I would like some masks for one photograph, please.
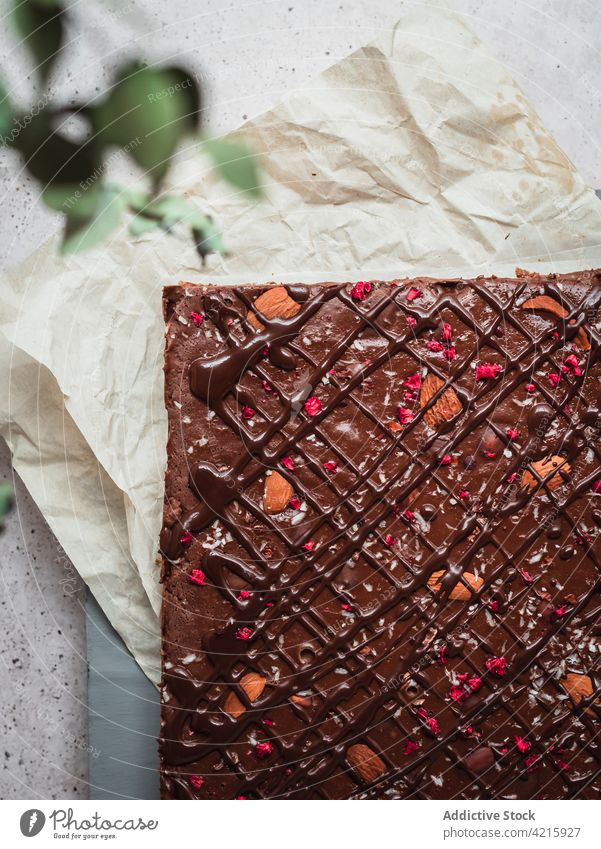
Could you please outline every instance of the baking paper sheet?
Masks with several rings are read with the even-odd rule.
[[[187,238],[154,234],[133,240],[123,228],[100,248],[68,259],[59,258],[57,240],[51,240],[2,281],[0,292],[0,367],[6,378],[0,391],[0,427],[13,452],[15,466],[65,550],[145,672],[158,680],[160,591],[155,561],[161,520],[166,433],[162,373],[163,345],[161,286],[181,280],[248,281],[389,278],[410,274],[511,273],[516,265],[555,271],[601,266],[601,205],[553,140],[513,80],[458,16],[437,4],[406,17],[391,32],[343,60],[272,110],[245,124],[239,134],[260,154],[267,199],[253,204],[210,175],[198,156],[184,157],[171,182],[215,216],[231,254],[211,258],[203,271]]]

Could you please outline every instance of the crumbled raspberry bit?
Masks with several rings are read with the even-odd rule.
[[[456,350],[455,346],[449,346],[448,348],[444,350],[443,355],[448,361],[452,361],[455,358],[456,354]]]
[[[290,508],[295,510],[299,510],[301,506],[301,502],[297,495],[292,497],[289,502],[289,506]]]
[[[401,514],[404,519],[409,522],[414,522],[415,520],[415,513],[409,509],[405,509]]]
[[[420,389],[422,381],[422,379],[419,373],[416,373],[405,378],[402,385],[413,391],[416,391]]]
[[[201,789],[205,782],[201,776],[197,775],[189,775],[189,781],[190,785],[196,789]]]
[[[311,539],[310,539],[302,546],[304,550],[308,551],[312,551],[314,548],[315,542]]]
[[[569,770],[570,768],[569,764],[565,761],[561,759],[557,759],[556,762],[556,766],[561,770],[566,771],[564,770]]]
[[[585,531],[583,531],[576,534],[576,543],[581,546],[584,546],[591,542],[591,537],[589,533]]]
[[[451,325],[446,321],[443,325],[442,333],[442,337],[444,341],[451,341],[452,337],[452,329]]]
[[[410,327],[414,327],[417,323],[417,320],[412,316],[406,316],[407,323],[408,323]]]
[[[244,795],[239,795],[235,797],[235,800],[248,800],[248,797]]]
[[[579,365],[577,358],[574,354],[570,354],[565,358],[564,363],[564,367],[569,371],[571,371],[574,376],[582,376],[582,371]]]
[[[427,344],[428,349],[434,352],[440,352],[444,350],[444,346],[438,340],[432,339]]]
[[[350,612],[353,610],[352,605],[347,602],[341,602],[340,607],[343,611]]]
[[[262,388],[263,388],[265,392],[270,393],[272,392],[272,387],[270,383],[266,380],[264,378],[261,382]]]
[[[330,461],[325,461],[323,464],[323,468],[328,472],[332,474],[336,472],[337,470],[337,462],[333,460],[328,460]]]
[[[482,679],[478,676],[471,676],[467,673],[457,674],[457,678],[460,683],[458,685],[454,685],[450,688],[449,695],[452,700],[458,702],[468,699],[472,693],[477,691],[482,686]]]
[[[530,574],[528,571],[523,568],[519,568],[519,571],[524,581],[529,584],[533,583],[534,579]]]
[[[269,346],[266,346],[262,349],[261,356],[265,359],[269,357]]]
[[[442,644],[438,650],[437,660],[439,664],[445,664],[447,661],[446,653],[447,649],[446,645]]]
[[[517,429],[513,428],[507,428],[506,433],[507,437],[511,440],[515,440],[519,437],[519,433]]]
[[[487,670],[500,677],[506,675],[507,671],[507,662],[505,657],[494,657],[486,659],[485,664]]]
[[[463,700],[469,696],[464,689],[454,684],[450,689],[449,694],[450,698],[454,701],[459,702]]]
[[[281,460],[281,465],[290,470],[293,470],[295,466],[294,465],[294,461],[292,457],[288,456],[284,456]]]
[[[489,459],[492,459],[496,457],[497,456],[496,452],[490,451],[486,450],[488,451],[484,451],[484,455]]]
[[[273,748],[272,744],[268,741],[260,741],[255,746],[255,752],[258,758],[262,760],[270,757],[273,752]]]
[[[526,767],[528,772],[530,773],[534,771],[538,768],[540,764],[536,763],[540,757],[534,754],[529,756],[524,759],[524,764]]]
[[[200,569],[193,569],[188,578],[189,582],[200,586],[204,585],[206,578],[205,573]]]
[[[322,404],[319,398],[315,396],[310,396],[305,402],[305,410],[308,416],[315,416],[320,412],[322,408]]]
[[[428,717],[430,718],[425,719],[425,723],[430,730],[434,734],[440,734],[440,727],[437,719],[433,717]]]
[[[515,743],[518,749],[521,753],[526,753],[531,748],[531,744],[523,738],[519,736],[514,736]]]
[[[477,380],[495,379],[502,371],[502,366],[497,364],[483,363],[477,365],[475,375]]]
[[[187,545],[192,542],[193,538],[192,534],[189,532],[185,532],[180,538],[180,543],[183,545]]]
[[[267,727],[274,727],[274,721],[267,717],[262,719],[262,724],[266,726]]]
[[[561,380],[561,374],[559,373],[552,372],[548,374],[548,378],[551,384],[555,387],[558,385]]]
[[[451,455],[447,454],[444,454],[440,460],[440,465],[445,466],[450,465],[452,461]]]
[[[555,607],[552,612],[558,618],[563,618],[567,613],[567,609],[566,605],[560,605],[556,607]]]
[[[532,383],[528,383],[525,388],[527,393],[534,393],[536,388],[534,384]]]
[[[370,282],[359,281],[351,290],[350,294],[354,300],[359,301],[363,301],[366,297],[372,290],[372,286]]]
[[[404,754],[408,756],[412,754],[420,748],[420,744],[414,741],[407,739],[405,742]]]
[[[513,483],[518,476],[518,473],[516,472],[512,472],[514,473],[509,474],[507,478],[507,483]]]
[[[414,287],[410,287],[408,291],[406,296],[408,301],[412,301],[422,296],[422,291]]]
[[[242,419],[247,420],[249,420],[253,418],[255,414],[255,411],[249,406],[244,406],[241,412]]]
[[[601,479],[599,480],[594,482],[592,486],[592,491],[597,494],[601,492]]]
[[[385,541],[386,545],[391,546],[395,544],[397,540],[396,539],[393,535],[389,533],[385,537]]]
[[[238,595],[238,599],[241,600],[247,600],[250,598],[251,594],[249,591],[245,590],[241,590]]]
[[[398,417],[401,424],[405,425],[409,423],[413,418],[413,414],[411,410],[403,407],[399,407],[398,413]]]
[[[201,314],[197,312],[192,312],[191,311],[190,316],[196,327],[200,327],[204,320],[204,315]]]
[[[464,499],[468,499],[470,498],[470,494],[468,490],[461,490],[459,493],[459,498]]]
[[[495,613],[499,611],[500,607],[499,602],[498,600],[493,600],[489,602],[488,606],[491,611]]]
[[[253,633],[253,630],[249,627],[241,627],[236,630],[235,634],[235,638],[239,640],[245,641],[249,640]]]

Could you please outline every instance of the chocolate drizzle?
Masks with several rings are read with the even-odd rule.
[[[255,292],[251,287],[204,294],[203,313],[226,341],[218,351],[191,359],[188,384],[200,411],[208,408],[228,430],[237,454],[227,465],[206,456],[190,465],[189,483],[195,504],[161,534],[168,589],[186,583],[186,533],[202,540],[216,523],[232,536],[238,553],[204,549],[201,565],[219,605],[203,609],[205,587],[192,596],[198,612],[214,622],[198,619],[204,660],[198,668],[180,663],[164,671],[166,702],[161,743],[165,794],[181,798],[204,796],[185,780],[186,773],[202,773],[213,797],[336,797],[363,794],[370,797],[487,797],[548,793],[580,797],[596,784],[601,756],[591,732],[597,696],[576,706],[556,697],[551,711],[540,698],[531,706],[532,669],[541,666],[546,698],[563,694],[561,684],[542,663],[552,645],[577,627],[599,628],[599,561],[592,545],[579,546],[594,580],[572,576],[572,600],[562,615],[551,613],[526,636],[511,611],[549,593],[544,571],[530,581],[516,568],[539,550],[541,539],[562,541],[566,527],[576,534],[574,508],[587,498],[598,475],[599,445],[594,446],[597,469],[581,461],[600,416],[594,405],[566,414],[587,382],[599,382],[599,340],[592,323],[600,304],[599,276],[591,272],[578,289],[565,290],[572,279],[469,281],[413,281],[408,285],[381,284],[365,302],[356,303],[347,286],[287,287],[302,308],[291,320],[261,318],[264,329],[255,333],[246,319]],[[429,404],[435,404],[452,385],[463,411],[434,430],[424,425],[422,408],[399,433],[388,431],[382,450],[362,457],[360,433],[349,450],[332,439],[329,421],[348,405],[377,429],[384,425],[359,392],[392,370],[400,404],[403,378],[412,373],[408,361],[445,381]],[[485,427],[508,454],[504,481],[493,484],[469,462],[464,464],[478,502],[465,504],[451,532],[444,530],[446,506],[432,505],[433,493],[449,489],[440,464]],[[522,436],[509,444],[502,412],[532,376],[553,365],[582,327],[591,341],[583,378],[565,379],[565,398],[537,376],[537,403],[532,403]],[[433,640],[470,673],[483,675],[472,655],[509,654],[509,672],[497,680],[488,674],[481,690],[462,703],[450,704],[439,693],[445,669],[433,653]],[[385,546],[378,529],[392,520],[399,536],[405,526],[399,513],[424,490],[425,503],[419,514],[431,532],[414,526],[421,557],[395,572],[372,553]],[[308,507],[308,519],[297,526],[266,515],[251,494],[267,468],[278,468]],[[562,335],[541,335],[523,320],[518,304],[536,284],[568,310]],[[478,353],[463,343],[450,367],[443,358],[416,352],[415,341],[438,333],[442,314],[477,339]],[[494,719],[510,703],[513,723],[531,741],[532,751],[548,762],[533,779],[499,729],[496,740]],[[560,491],[543,478],[535,495],[520,483],[524,470],[549,455],[560,455],[574,467]],[[324,614],[323,592],[336,586],[349,599],[365,597],[364,585],[382,577],[386,585],[371,605],[359,605],[333,625]],[[346,749],[355,742],[366,743],[385,762],[387,773],[371,784],[357,781],[346,760]],[[450,602],[451,591],[487,551],[494,550],[499,562],[487,569],[470,606]],[[342,488],[304,448],[308,436],[319,439],[352,477]],[[548,745],[567,750],[576,741],[592,761],[571,771],[555,767]],[[334,341],[321,353],[305,342],[334,303]],[[300,475],[281,466],[282,459],[295,452],[329,495],[325,502]],[[251,703],[237,683],[250,668],[267,677],[268,685],[258,700]],[[339,363],[369,335],[379,343],[343,380]],[[276,750],[266,769],[254,754],[241,758],[257,728]],[[483,353],[504,366],[500,376],[480,382],[472,378],[471,364]],[[504,768],[471,769],[469,752],[482,742]],[[234,720],[222,711],[224,687],[237,693],[246,711]],[[275,384],[279,408],[266,412],[260,380],[274,382],[273,369],[283,372]],[[302,412],[305,398],[322,390],[326,380],[327,400],[315,417]],[[434,733],[419,710],[433,692],[432,709],[440,713],[442,733]],[[534,498],[544,498],[553,517],[546,526],[529,516]],[[237,411],[241,404],[261,413],[261,428],[243,428]],[[402,755],[395,742],[421,736],[420,748],[410,757]],[[179,384],[183,364],[171,361],[177,342],[167,355],[167,373]],[[261,544],[261,529],[277,542],[275,557],[267,556]],[[422,695],[418,702],[404,695],[403,683],[409,677]],[[289,702],[292,695],[314,691],[309,708]],[[487,627],[482,607],[497,601],[493,628]],[[299,627],[296,644],[281,651],[291,624]],[[423,288],[430,297],[407,301],[408,286]],[[509,538],[501,525],[518,519],[521,532]],[[441,767],[449,771],[441,791],[431,777]],[[472,743],[461,737],[464,725],[477,728]],[[284,377],[306,370],[301,387]],[[437,571],[444,573],[435,592],[428,583]],[[184,641],[170,626],[165,640]],[[510,357],[508,335],[520,338]],[[172,422],[181,414],[168,402]],[[261,717],[271,718],[276,724],[260,727]],[[576,714],[578,729],[565,731]],[[598,690],[598,672],[588,670]],[[190,308],[183,297],[175,309]],[[540,728],[530,727],[541,712]],[[236,635],[247,627],[247,640]]]

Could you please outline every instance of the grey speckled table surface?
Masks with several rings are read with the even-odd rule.
[[[126,655],[93,602],[86,603],[85,589],[23,487],[15,480],[16,506],[0,539],[0,625],[4,638],[0,646],[0,691],[2,702],[0,798],[107,798],[115,795],[154,799],[157,794],[155,737],[157,712],[154,691]],[[75,55],[67,67],[59,67],[54,84],[63,97],[92,95],[107,81],[112,70],[134,49],[152,58],[174,58],[197,69],[205,88],[211,129],[216,133],[233,128],[247,117],[272,106],[289,89],[314,76],[391,25],[417,2],[398,0],[284,0],[202,0],[126,2],[91,0],[71,7]],[[506,64],[557,139],[590,185],[601,185],[601,145],[597,129],[601,126],[601,8],[588,0],[449,0],[449,5],[463,13],[493,54]],[[40,206],[35,185],[20,175],[16,161],[6,154],[0,166],[2,185],[0,262],[4,268],[16,265],[59,227],[59,219]],[[0,35],[0,46],[10,83],[25,92],[27,70]],[[8,451],[0,448],[0,478],[13,479]],[[91,670],[88,693],[87,660]]]

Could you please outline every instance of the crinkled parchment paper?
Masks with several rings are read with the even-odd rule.
[[[197,157],[183,160],[172,183],[213,212],[231,252],[228,257],[211,257],[203,272],[186,237],[153,235],[134,240],[123,229],[101,248],[67,259],[59,258],[57,241],[50,241],[2,281],[0,293],[0,368],[7,377],[0,389],[0,426],[13,452],[15,466],[66,551],[144,670],[154,681],[158,678],[160,593],[155,562],[161,517],[166,428],[163,404],[161,286],[183,279],[252,281],[387,278],[416,273],[510,273],[516,265],[559,270],[601,266],[601,205],[547,132],[513,80],[457,16],[438,7],[415,13],[378,41],[359,50],[241,129],[245,138],[261,156],[268,199],[252,204],[210,175]]]

